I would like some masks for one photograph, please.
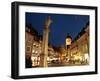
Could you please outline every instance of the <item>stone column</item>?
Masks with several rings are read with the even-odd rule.
[[[50,16],[48,16],[45,21],[45,23],[43,31],[43,35],[42,48],[42,53],[40,55],[40,67],[48,67],[47,59],[48,55],[48,39],[49,31],[49,27],[52,21],[51,22]]]

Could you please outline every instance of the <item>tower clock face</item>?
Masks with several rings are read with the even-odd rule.
[[[71,38],[67,38],[66,41],[66,45],[71,45]]]

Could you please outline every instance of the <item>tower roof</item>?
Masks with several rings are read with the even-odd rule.
[[[67,38],[71,38],[72,40],[72,38],[68,33],[66,37]]]

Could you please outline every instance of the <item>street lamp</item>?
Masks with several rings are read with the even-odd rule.
[[[88,65],[89,62],[89,56],[87,52],[85,55],[85,60]]]

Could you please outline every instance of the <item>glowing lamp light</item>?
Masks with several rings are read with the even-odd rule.
[[[32,55],[31,58],[32,61],[35,59]]]
[[[74,59],[77,60],[80,58],[78,56],[74,56]]]
[[[36,52],[34,51],[36,50],[32,50],[32,53]]]
[[[85,59],[89,59],[88,53],[85,54]]]
[[[47,61],[50,61],[50,59],[51,58],[47,57]]]
[[[38,53],[38,51],[34,52],[37,53]]]
[[[89,56],[87,52],[85,55],[86,64],[87,62],[89,65]]]
[[[82,61],[82,56],[79,57],[80,61]]]

